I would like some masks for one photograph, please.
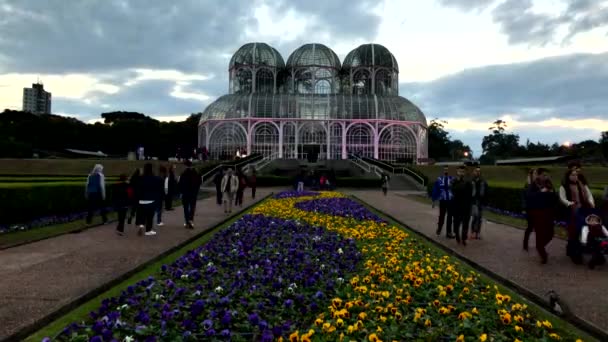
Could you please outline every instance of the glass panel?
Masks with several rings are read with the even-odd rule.
[[[224,122],[217,125],[211,134],[209,146],[210,157],[213,159],[231,159],[236,153],[237,149],[246,150],[247,138],[244,127],[240,123],[232,122]]]
[[[273,73],[269,70],[265,69],[261,69],[256,71],[256,93],[265,94],[274,94],[274,77]]]
[[[286,123],[283,127],[283,158],[288,159],[297,159],[296,142],[296,127],[295,123]]]
[[[342,125],[335,123],[330,126],[330,159],[342,159]]]
[[[360,70],[355,72],[353,76],[353,83],[352,94],[357,95],[371,94],[371,87],[372,83],[371,76],[369,72],[365,70]]]
[[[403,126],[399,125],[391,125],[382,131],[379,142],[379,159],[388,161],[399,162],[404,162],[411,163],[415,161],[417,156],[416,141],[415,137],[410,130]]]
[[[253,76],[251,70],[247,69],[241,69],[236,72],[235,77],[233,81],[233,89],[232,93],[237,94],[247,94],[251,93],[252,89]]]
[[[380,70],[376,72],[375,87],[375,93],[378,95],[395,95],[392,87],[393,84],[391,75],[388,70]]]
[[[362,157],[366,157],[373,158],[374,154],[373,135],[372,128],[366,124],[355,124],[347,129],[347,153],[357,155]]]
[[[269,156],[273,154],[278,153],[279,149],[279,132],[277,128],[274,124],[270,123],[260,123],[255,126],[252,139],[252,152],[261,154],[264,156]]]

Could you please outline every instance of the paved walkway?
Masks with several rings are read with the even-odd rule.
[[[392,216],[416,230],[469,259],[499,275],[510,280],[544,298],[549,290],[555,290],[568,305],[574,314],[602,329],[608,330],[608,296],[605,292],[608,288],[608,266],[599,267],[591,271],[585,266],[575,266],[565,254],[566,241],[554,238],[548,247],[549,263],[541,266],[535,247],[534,233],[531,237],[529,253],[522,250],[523,230],[500,224],[484,222],[482,229],[483,240],[469,240],[466,247],[457,244],[455,240],[445,239],[445,227],[441,236],[436,236],[438,209],[390,192],[386,199],[380,192],[362,191],[347,191],[362,200]]]
[[[195,230],[190,230],[183,228],[183,209],[179,207],[163,215],[165,226],[156,228],[158,235],[150,237],[138,237],[132,225],[128,227],[124,237],[115,235],[115,224],[88,229],[78,234],[69,234],[21,246],[0,251],[0,336],[1,340],[48,315],[85,294],[131,270],[207,229],[216,225],[227,217],[216,204],[214,196],[198,202],[195,218]],[[270,193],[274,189],[258,189],[257,200],[252,200],[248,191],[243,206],[247,207]]]

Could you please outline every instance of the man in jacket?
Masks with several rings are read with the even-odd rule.
[[[472,202],[471,215],[472,219],[471,226],[473,234],[473,239],[481,239],[480,234],[481,227],[482,223],[482,209],[486,202],[487,195],[488,189],[488,185],[486,181],[482,178],[481,173],[481,169],[478,165],[473,172],[472,187]]]
[[[138,235],[143,235],[144,224],[146,229],[145,236],[151,236],[156,235],[156,232],[152,230],[153,219],[159,202],[162,198],[163,194],[163,184],[161,178],[154,175],[152,164],[148,163],[144,165],[143,175],[137,183],[138,191],[137,189],[138,207],[139,215],[143,221],[139,223]]]
[[[184,210],[184,226],[190,229],[194,228],[193,224],[196,207],[196,203],[201,184],[201,178],[197,171],[192,166],[192,162],[187,159],[184,163],[186,167],[179,179],[178,187],[182,196],[182,202]]]
[[[224,174],[223,169],[220,167],[218,171],[216,173],[213,181],[215,185],[216,189],[216,201],[219,207],[220,206],[222,205],[222,189],[221,185]]]
[[[238,189],[239,185],[239,181],[238,177],[234,175],[232,169],[228,169],[221,182],[221,187],[223,195],[224,203],[224,211],[226,214],[231,213],[232,209],[232,204],[234,200],[234,196]]]
[[[446,238],[454,238],[452,231],[453,212],[452,208],[453,198],[453,194],[451,188],[451,184],[453,180],[453,176],[449,176],[449,169],[446,165],[443,170],[443,175],[437,179],[432,190],[432,194],[433,207],[435,206],[437,201],[439,201],[439,211],[438,226],[436,234],[440,236],[447,214],[447,219]]]
[[[472,183],[465,179],[466,166],[460,166],[457,170],[457,176],[452,182],[454,227],[453,228],[456,240],[459,244],[462,243],[465,247],[468,234],[472,202]]]

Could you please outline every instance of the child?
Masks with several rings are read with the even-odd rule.
[[[124,234],[124,227],[125,221],[127,214],[128,209],[131,204],[132,200],[132,191],[127,181],[127,174],[123,174],[119,178],[120,182],[114,185],[113,192],[112,191],[113,197],[114,207],[117,212],[118,216],[118,224],[116,230],[117,234],[123,236]]]
[[[385,197],[387,195],[388,185],[390,178],[388,175],[383,173],[381,177],[381,185],[382,191]]]
[[[585,220],[586,225],[582,227],[581,239],[581,243],[588,246],[592,256],[588,265],[590,269],[594,269],[595,266],[604,264],[606,261],[603,255],[603,253],[606,248],[606,240],[608,237],[608,231],[602,224],[601,218],[595,214],[589,214]]]

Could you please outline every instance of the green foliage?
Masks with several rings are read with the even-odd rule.
[[[165,160],[169,157],[175,156],[177,146],[188,152],[197,145],[197,127],[200,114],[193,114],[184,122],[161,122],[139,113],[125,112],[103,113],[105,123],[86,124],[73,118],[69,118],[55,115],[38,115],[17,111],[5,110],[0,116],[0,158],[15,158],[32,157],[33,153],[37,153],[41,156],[54,155],[59,155],[67,149],[78,149],[90,151],[101,151],[107,154],[125,157],[129,151],[134,151],[139,146],[144,146],[147,154]]]
[[[4,184],[0,189],[0,203],[2,203],[3,214],[0,223],[7,224],[27,222],[40,217],[68,215],[74,213],[86,211],[87,205],[85,198],[85,187],[84,182],[73,183],[56,182],[54,183],[45,183],[33,185],[20,183],[8,184]],[[112,187],[107,185],[107,198],[111,198]]]
[[[501,120],[496,120],[490,128],[492,134],[485,136],[482,141],[482,148],[485,155],[496,158],[496,157],[505,158],[515,156],[519,149],[519,136],[515,134],[508,134],[505,132],[507,125],[505,121]]]

